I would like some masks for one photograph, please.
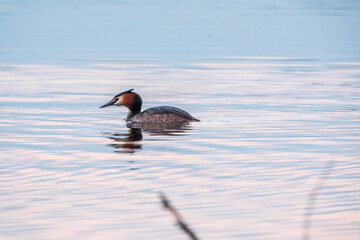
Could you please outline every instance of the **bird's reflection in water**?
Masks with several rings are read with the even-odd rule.
[[[106,137],[114,141],[114,142],[107,145],[117,149],[113,152],[120,153],[133,153],[138,150],[142,149],[142,145],[143,133],[147,133],[153,136],[163,135],[172,136],[176,136],[185,135],[185,132],[191,130],[191,126],[189,124],[179,123],[127,123],[127,133],[123,133],[115,132],[117,133],[105,132],[101,133]]]
[[[142,146],[141,141],[143,137],[141,129],[131,128],[129,130],[128,128],[128,133],[121,133],[103,132],[102,135],[114,141],[113,143],[107,145],[111,147],[117,149],[113,152],[120,153],[133,153],[137,150],[142,148]]]

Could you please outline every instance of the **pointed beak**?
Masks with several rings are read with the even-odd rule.
[[[101,108],[107,107],[113,105],[113,102],[111,101],[105,104],[100,107]]]

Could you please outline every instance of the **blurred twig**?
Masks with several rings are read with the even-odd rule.
[[[164,194],[160,192],[159,195],[159,197],[161,201],[162,206],[170,212],[174,217],[179,227],[193,240],[199,240],[199,239],[195,234],[189,227],[185,222],[184,220],[180,214],[177,210],[166,197]]]
[[[327,179],[330,175],[332,170],[333,170],[335,162],[333,161],[328,161],[322,172],[315,185],[308,196],[308,198],[306,206],[303,217],[303,235],[302,239],[305,240],[310,240],[311,238],[310,229],[311,231],[311,221],[313,209],[315,205],[316,200],[321,190],[324,186]]]

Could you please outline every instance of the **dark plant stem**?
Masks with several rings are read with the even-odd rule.
[[[311,238],[311,221],[312,215],[316,200],[321,191],[325,184],[325,182],[330,175],[334,167],[334,161],[328,161],[317,181],[317,182],[309,194],[305,210],[304,209],[303,222],[303,234],[302,239],[305,240],[310,240]]]
[[[199,240],[199,239],[192,230],[191,230],[175,207],[174,207],[168,199],[164,194],[160,192],[159,195],[159,197],[161,201],[162,206],[171,213],[174,217],[177,223],[177,224],[180,228],[182,230],[193,240]]]

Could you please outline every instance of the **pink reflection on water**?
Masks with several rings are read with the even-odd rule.
[[[157,191],[165,191],[203,239],[297,239],[301,238],[302,216],[307,197],[327,161],[336,160],[338,163],[317,200],[312,219],[312,235],[314,239],[351,239],[358,236],[359,162],[358,73],[358,63],[348,64],[335,63],[324,66],[319,63],[269,62],[237,62],[197,63],[181,68],[167,67],[161,64],[95,64],[87,68],[21,65],[13,66],[11,71],[0,70],[1,84],[8,86],[0,89],[0,102],[4,105],[0,110],[0,124],[5,127],[0,134],[1,150],[0,190],[1,197],[0,232],[4,237],[19,239],[27,238],[42,239],[52,236],[62,239],[120,239],[170,239],[183,239],[167,214],[161,210],[157,197]],[[124,121],[126,110],[119,107],[100,112],[97,107],[116,92],[133,87],[143,95],[145,107],[167,104],[181,107],[196,114],[203,122],[191,124],[191,128],[169,134],[156,134],[150,131],[141,131],[142,138],[133,139]],[[123,154],[114,154],[119,149],[131,149]]]

